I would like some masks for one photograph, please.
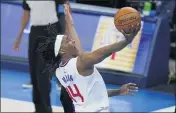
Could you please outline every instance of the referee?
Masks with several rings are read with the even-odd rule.
[[[64,30],[62,29],[65,29],[64,24],[63,25],[59,24],[63,22],[59,22],[60,15],[57,14],[57,8],[59,4],[68,3],[70,3],[66,0],[60,0],[40,1],[23,0],[23,10],[24,8],[23,14],[21,20],[21,25],[19,34],[14,44],[14,50],[17,51],[19,50],[19,46],[21,41],[24,29],[28,23],[28,22],[30,18],[31,26],[31,31],[29,35],[29,44],[28,53],[29,67],[31,78],[31,82],[33,86],[33,101],[35,105],[35,109],[36,113],[51,113],[52,111],[50,101],[50,92],[51,88],[50,77],[50,73],[47,71],[43,71],[45,68],[46,63],[45,65],[44,59],[40,52],[37,52],[38,45],[42,42],[44,42],[48,39],[45,38],[50,36],[49,32],[47,31],[49,23],[51,26],[52,24],[53,29],[55,29],[57,33],[62,33],[63,35]],[[63,95],[67,94],[65,96],[69,99],[67,92],[66,91]],[[39,37],[43,37],[44,38],[39,38]]]

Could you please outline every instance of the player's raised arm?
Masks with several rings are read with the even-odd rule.
[[[80,40],[78,35],[76,31],[74,26],[74,22],[71,13],[70,15],[69,6],[66,4],[64,4],[64,10],[66,22],[66,26],[68,30],[68,33],[66,33],[70,36],[67,36],[71,38],[71,40],[74,40],[76,45],[76,47],[79,51],[80,55],[83,51],[83,48],[82,48]]]
[[[94,51],[89,53],[85,53],[81,55],[80,55],[79,59],[79,63],[81,66],[82,67],[86,69],[91,69],[95,64],[99,63],[112,54],[112,53],[117,52],[121,50],[126,47],[129,43],[131,43],[134,38],[138,32],[140,28],[140,24],[136,25],[134,29],[134,25],[133,27],[130,31],[129,34],[124,33],[124,31],[121,31],[125,37],[125,39],[123,40],[110,45],[100,48]]]

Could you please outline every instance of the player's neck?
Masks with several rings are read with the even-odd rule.
[[[68,62],[68,60],[69,60],[73,57],[67,56],[63,56],[62,61],[61,59],[62,64],[66,64],[64,63]]]

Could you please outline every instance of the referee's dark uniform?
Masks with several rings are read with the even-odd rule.
[[[30,19],[32,27],[31,26],[31,31],[29,35],[29,53],[28,53],[31,78],[32,83],[33,87],[33,101],[35,105],[36,112],[39,113],[50,113],[52,112],[50,100],[50,93],[51,87],[50,78],[51,76],[49,72],[47,71],[44,72],[46,64],[44,62],[43,56],[40,52],[36,51],[38,49],[38,45],[45,42],[50,36],[49,32],[47,31],[49,23],[50,25],[51,23],[52,28],[56,30],[57,33],[63,34],[65,30],[65,22],[64,15],[62,14],[57,14],[57,8],[59,4],[63,4],[66,0],[60,0],[40,1],[32,1],[24,0],[23,3],[23,8],[24,10],[28,10],[30,13]],[[64,111],[67,113],[73,112],[73,106],[71,99],[70,99],[68,94],[64,88],[62,86],[61,93],[61,101],[64,108]],[[43,37],[44,38],[39,38],[39,37]]]
[[[36,112],[39,113],[51,113],[52,111],[50,101],[50,91],[51,89],[50,76],[49,72],[45,71],[44,73],[43,71],[45,68],[44,60],[39,52],[36,51],[40,42],[42,42],[46,40],[45,38],[38,38],[41,36],[46,37],[50,36],[49,35],[47,31],[47,28],[49,24],[53,25],[57,31],[58,32],[59,32],[58,19],[56,9],[56,3],[53,1],[30,1],[24,0],[23,5],[24,10],[26,10],[30,11],[30,21],[32,26],[31,27],[31,31],[29,35],[29,48],[28,52],[29,64],[30,68],[31,80],[33,87],[33,101],[35,105]]]

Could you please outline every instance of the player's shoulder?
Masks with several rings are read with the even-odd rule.
[[[78,67],[83,68],[85,67],[86,63],[84,62],[90,62],[87,60],[92,58],[92,52],[83,52],[83,53],[79,55],[77,59],[77,63]]]

